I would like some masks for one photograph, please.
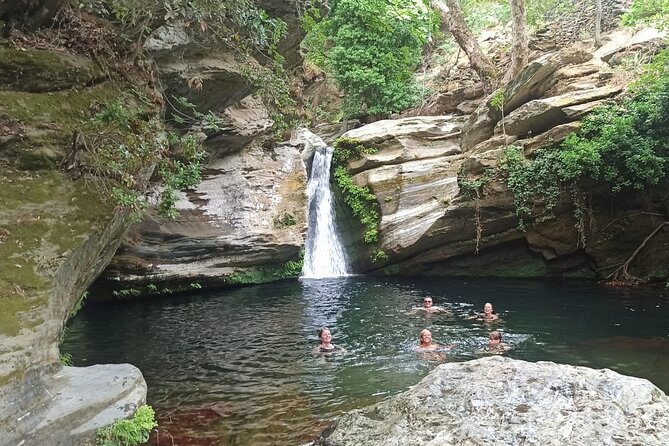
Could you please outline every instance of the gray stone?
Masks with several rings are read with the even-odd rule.
[[[78,446],[87,442],[92,444],[97,429],[111,424],[118,420],[131,417],[139,406],[145,404],[147,388],[140,370],[129,364],[115,364],[113,365],[96,365],[88,367],[63,367],[54,373],[43,376],[36,382],[23,384],[41,387],[40,392],[46,396],[39,400],[32,400],[33,407],[29,407],[25,400],[3,400],[12,416],[0,426],[0,444],[5,445],[31,444],[44,445]]]
[[[610,97],[622,91],[622,86],[607,86],[590,90],[573,92],[558,96],[530,101],[517,109],[503,119],[495,128],[495,133],[502,133],[502,124],[506,133],[512,135],[524,135],[541,133],[555,126],[577,119],[594,106],[594,101]],[[586,103],[590,103],[590,105],[579,106]]]
[[[547,362],[533,363],[496,356],[466,362],[440,365],[410,390],[368,408],[354,411],[340,418],[334,430],[315,444],[330,446],[412,446],[529,445],[556,446],[570,445],[633,445],[656,446],[665,445],[669,428],[669,397],[647,380],[622,375],[607,369],[599,370]]]
[[[580,121],[574,121],[569,123],[558,125],[539,135],[520,141],[519,143],[523,148],[526,156],[531,157],[538,149],[548,147],[559,144],[566,139],[566,137],[579,130],[581,124]]]

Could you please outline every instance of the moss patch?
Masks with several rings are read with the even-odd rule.
[[[102,78],[104,73],[99,65],[83,57],[47,50],[30,49],[26,50],[0,46],[0,85],[14,89],[37,92],[58,90],[62,89],[88,85]]]
[[[30,173],[4,168],[0,173],[0,180],[4,186],[0,190],[0,333],[10,336],[17,335],[22,328],[33,328],[40,323],[39,308],[48,304],[48,297],[53,286],[50,279],[66,253],[77,248],[86,241],[92,230],[111,217],[113,209],[101,202],[97,194],[83,182],[73,182],[64,174],[52,171]]]
[[[132,101],[131,97],[122,94],[119,86],[107,83],[93,87],[46,93],[34,93],[11,91],[0,91],[0,122],[11,121],[22,128],[21,135],[16,135],[3,147],[3,158],[10,160],[25,169],[51,168],[58,162],[70,147],[73,133],[77,130],[84,132],[94,132],[96,124],[91,119],[93,112],[102,105],[123,96],[126,101]]]

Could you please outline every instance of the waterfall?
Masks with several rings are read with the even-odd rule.
[[[307,189],[308,201],[308,229],[306,239],[306,245],[302,278],[320,278],[344,276],[348,274],[347,259],[336,228],[332,191],[330,187],[330,169],[332,158],[333,148],[325,145],[321,140],[314,152],[310,176]]]

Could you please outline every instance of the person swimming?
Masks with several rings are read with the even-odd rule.
[[[423,298],[422,307],[416,307],[412,308],[411,312],[414,313],[420,312],[431,313],[447,313],[450,311],[440,306],[434,306],[432,297],[427,297]]]
[[[442,351],[438,351],[446,347],[438,343],[432,341],[432,334],[429,329],[424,329],[420,332],[419,339],[419,343],[415,350],[421,353],[421,357],[429,361],[437,361],[442,362],[448,360],[447,355]]]
[[[337,352],[346,352],[343,348],[336,345],[332,343],[332,336],[331,332],[328,327],[323,327],[317,330],[317,334],[320,340],[320,344],[315,347],[312,351],[313,354],[331,354]]]
[[[429,329],[424,329],[420,332],[419,339],[419,344],[417,349],[421,351],[432,351],[437,349],[441,346],[439,344],[432,341],[432,334]]]
[[[502,341],[502,333],[496,330],[489,333],[487,351],[492,352],[498,353],[502,353],[510,349],[512,347]]]
[[[499,316],[495,313],[492,304],[488,302],[484,304],[483,313],[477,314],[468,318],[469,319],[478,319],[482,320],[486,322],[491,322],[499,320]]]

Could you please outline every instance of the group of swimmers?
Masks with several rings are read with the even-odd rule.
[[[345,352],[344,349],[332,343],[332,334],[328,327],[322,327],[317,332],[320,344],[313,349],[313,354],[327,354],[337,352]],[[423,329],[420,333],[418,346],[415,348],[419,351],[433,351],[451,347],[455,345],[444,346],[433,341],[431,332],[427,329]],[[500,331],[496,330],[489,333],[488,340],[488,350],[499,353],[503,352],[511,348],[510,346],[502,341],[502,335]],[[422,302],[422,307],[416,307],[411,310],[412,313],[420,312],[433,313],[450,313],[449,309],[433,305],[433,299],[430,297],[425,297]],[[469,319],[478,319],[487,322],[499,321],[499,316],[495,313],[491,303],[485,303],[483,309],[483,313],[475,315],[469,317]]]
[[[420,332],[418,348],[419,351],[432,351],[445,348],[449,348],[456,344],[444,346],[432,341],[432,334],[428,329],[424,329]],[[501,352],[510,349],[510,346],[502,341],[502,335],[500,331],[496,330],[489,333],[488,340],[488,351]],[[499,320],[499,316],[494,311],[492,304],[488,302],[484,304],[483,313],[471,316],[467,319],[478,319],[487,322],[494,322]],[[422,307],[417,307],[411,310],[415,312],[421,311],[429,313],[447,313],[451,311],[442,307],[434,306],[433,301],[431,297],[425,297],[422,303]]]

